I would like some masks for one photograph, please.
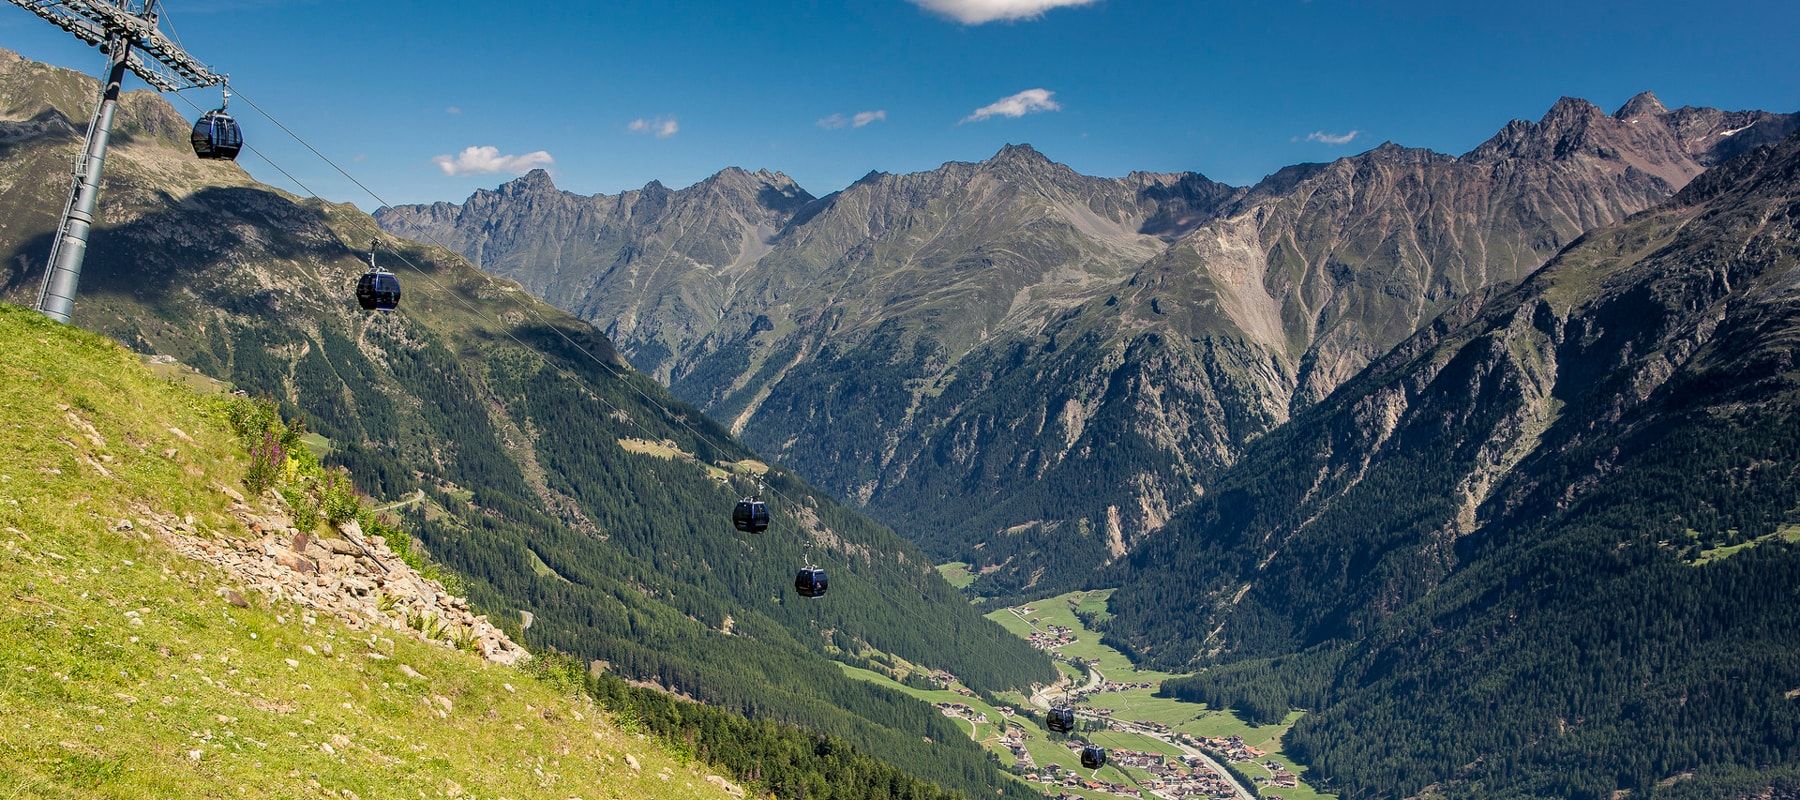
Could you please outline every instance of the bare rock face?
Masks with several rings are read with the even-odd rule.
[[[179,553],[222,569],[243,587],[276,602],[288,602],[336,616],[354,629],[382,629],[477,652],[494,663],[514,664],[531,656],[484,616],[472,615],[466,599],[448,594],[442,585],[419,574],[391,551],[381,537],[366,537],[354,519],[338,527],[342,538],[319,538],[289,527],[271,525],[271,520],[286,520],[279,509],[280,499],[271,493],[260,499],[261,508],[234,501],[230,510],[248,529],[264,531],[260,538],[210,537],[182,529],[183,524],[172,516],[141,507],[133,510]],[[224,589],[222,595],[231,605],[244,606],[249,601],[235,589]]]

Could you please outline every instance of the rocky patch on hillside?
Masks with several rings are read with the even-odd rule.
[[[132,509],[137,518],[119,520],[117,527],[156,536],[183,555],[225,570],[242,588],[262,595],[272,602],[292,602],[313,612],[333,615],[355,630],[381,629],[477,652],[491,662],[510,665],[529,658],[530,654],[482,615],[473,614],[466,598],[450,594],[439,582],[424,577],[393,552],[381,536],[365,536],[354,519],[338,527],[339,538],[317,536],[297,529],[273,492],[260,497],[254,507],[235,489],[219,487],[232,501],[229,510],[257,539],[207,535],[191,520],[138,505]],[[221,588],[218,593],[229,603],[243,607],[250,601],[235,588]]]

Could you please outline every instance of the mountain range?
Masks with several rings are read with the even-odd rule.
[[[1668,197],[1708,167],[1796,128],[1794,115],[1666,107],[1646,92],[1610,114],[1582,100],[1562,99],[1537,122],[1516,121],[1461,157],[1387,144],[1350,158],[1283,168],[1251,187],[1231,187],[1192,173],[1085,177],[1023,145],[1007,146],[988,160],[898,176],[874,172],[841,191],[816,199],[780,173],[728,169],[681,191],[655,183],[614,196],[563,193],[539,170],[461,203],[383,208],[375,216],[388,232],[444,245],[604,329],[628,359],[760,449],[894,526],[938,559],[970,561],[981,575],[975,593],[1012,598],[1072,587],[1164,528],[1257,439],[1322,398],[1461,298],[1525,276],[1588,229],[1617,222]]]
[[[1800,513],[1794,323],[1800,318],[1800,136],[1795,115],[1665,107],[1645,93],[1612,113],[1571,98],[1456,157],[1386,144],[1350,158],[1286,168],[1245,189],[1186,175],[1081,176],[1022,146],[918,175],[871,175],[839,193],[812,200],[780,175],[729,170],[690,189],[583,199],[534,174],[456,205],[381,210],[384,227],[449,244],[616,333],[626,356],[822,484],[864,505],[939,556],[974,561],[986,596],[1034,596],[1072,585],[1118,586],[1098,626],[1146,666],[1194,674],[1165,683],[1165,692],[1273,724],[1305,710],[1285,744],[1345,797],[1777,797],[1800,790],[1800,614]],[[651,195],[686,218],[706,217],[683,205],[737,197],[737,247],[693,251],[667,226],[640,240],[613,210]],[[555,208],[560,227],[538,227],[532,215]]]

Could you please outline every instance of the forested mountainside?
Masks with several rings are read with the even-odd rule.
[[[351,467],[362,488],[385,501],[413,500],[396,510],[434,556],[468,578],[471,600],[516,630],[530,611],[527,644],[548,645],[723,707],[831,733],[937,783],[973,793],[1016,792],[981,749],[930,707],[844,677],[830,656],[854,660],[871,647],[952,672],[984,690],[1021,686],[1053,676],[1047,661],[967,606],[911,544],[777,467],[767,479],[781,494],[774,531],[756,538],[735,533],[725,518],[734,500],[755,486],[753,453],[620,359],[603,335],[447,253],[388,237],[354,207],[298,198],[256,183],[234,165],[195,161],[187,147],[187,123],[159,97],[128,94],[106,168],[101,219],[88,256],[75,322],[141,350],[171,356],[278,404],[331,441],[330,462]],[[0,285],[12,302],[33,300],[86,111],[97,89],[93,80],[5,55],[0,58]],[[370,240],[380,238],[378,258],[407,281],[403,308],[393,315],[365,315],[351,297]],[[804,604],[791,594],[791,579],[807,542],[833,579],[830,597]]]
[[[1295,706],[1314,710],[1289,733],[1287,744],[1350,796],[1615,797],[1615,790],[1654,796],[1755,796],[1777,782],[1791,789],[1800,754],[1800,474],[1800,134],[1715,167],[1658,208],[1587,234],[1526,280],[1462,302],[1319,403],[1252,446],[1203,499],[1118,567],[1122,586],[1111,598],[1110,635],[1150,662],[1174,668],[1224,664],[1168,689],[1274,720]]]
[[[558,190],[538,172],[461,203],[381,209],[376,216],[390,232],[443,243],[604,328],[634,363],[824,488],[861,503],[941,559],[970,560],[983,575],[974,591],[986,594],[1052,593],[1155,534],[1253,440],[1320,398],[1463,296],[1526,275],[1588,228],[1613,223],[1668,196],[1709,165],[1794,128],[1793,115],[1665,107],[1645,93],[1610,115],[1583,100],[1563,99],[1538,122],[1516,122],[1460,158],[1387,144],[1349,159],[1284,168],[1253,187],[1233,188],[1194,174],[1134,174],[1117,180],[1080,175],[1026,146],[1009,146],[987,160],[907,175],[874,174],[816,201],[783,175],[730,169],[680,192],[656,184],[616,196],[583,197]]]

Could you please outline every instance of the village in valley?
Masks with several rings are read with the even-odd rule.
[[[1305,784],[1302,771],[1280,752],[1280,739],[1299,714],[1278,725],[1252,727],[1221,710],[1157,695],[1168,674],[1136,669],[1123,654],[1100,643],[1086,622],[1103,618],[1108,591],[1073,593],[991,612],[988,616],[1055,659],[1064,681],[1029,698],[1016,693],[980,698],[947,672],[923,670],[887,657],[879,670],[843,667],[852,677],[881,682],[932,702],[939,712],[967,727],[969,735],[991,749],[1011,773],[1042,791],[1046,798],[1162,798],[1166,800],[1252,798],[1271,800],[1331,800]],[[1072,702],[1080,713],[1075,733],[1053,737],[1041,722],[1045,708],[1060,702]],[[1081,767],[1078,754],[1084,740],[1108,748],[1108,765],[1096,770]]]

